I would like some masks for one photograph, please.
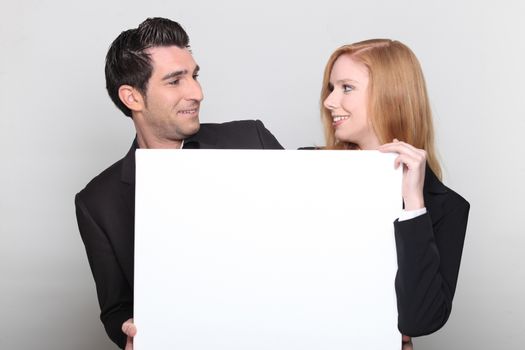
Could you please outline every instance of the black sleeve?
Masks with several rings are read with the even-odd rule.
[[[133,317],[133,292],[127,281],[115,256],[112,245],[105,233],[92,217],[88,209],[78,194],[75,198],[76,213],[78,225],[82,239],[84,243],[89,263],[96,285],[98,299],[101,310],[100,318],[110,339],[121,348],[125,348],[126,337],[121,329],[122,323],[128,319]]]
[[[450,210],[433,224],[429,212],[413,219],[394,223],[398,265],[398,270],[395,281],[398,309],[398,327],[401,333],[410,336],[419,336],[433,333],[445,324],[451,312],[453,296],[455,292],[465,235],[469,208],[469,203],[463,200],[455,204],[446,207]]]
[[[259,120],[255,120],[256,124],[257,130],[261,144],[263,149],[283,149],[283,148],[276,138],[274,136],[269,130],[265,128],[264,124]]]

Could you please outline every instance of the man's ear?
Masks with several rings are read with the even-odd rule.
[[[131,110],[137,112],[142,111],[145,105],[143,96],[138,90],[129,85],[121,85],[118,91],[119,97],[123,104]]]

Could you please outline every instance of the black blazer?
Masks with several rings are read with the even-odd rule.
[[[95,280],[99,304],[101,309],[101,319],[110,338],[123,349],[127,340],[121,329],[122,323],[133,316],[134,240],[135,169],[135,151],[138,147],[136,140],[126,156],[105,170],[91,181],[75,196],[76,214],[80,233],[84,243],[90,266]],[[282,147],[272,134],[265,128],[261,121],[237,121],[220,124],[202,124],[198,133],[184,141],[184,148],[221,149],[282,149]]]
[[[456,288],[470,205],[466,200],[443,184],[427,166],[423,192],[427,213],[413,219],[401,222],[395,220],[394,225],[398,266],[395,284],[398,308],[398,327],[401,333],[411,336],[419,336],[433,333],[444,325],[450,316],[453,298]]]

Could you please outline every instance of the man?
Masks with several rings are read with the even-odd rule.
[[[140,148],[173,148],[278,149],[283,148],[260,121],[240,121],[221,124],[199,124],[199,106],[204,96],[197,78],[199,69],[189,49],[189,37],[178,23],[162,18],[149,18],[136,28],[122,32],[111,45],[106,58],[106,86],[111,99],[125,115],[132,118],[136,131],[136,138],[128,154],[92,180],[75,198],[77,220],[95,282],[101,311],[101,319],[110,338],[119,346],[127,349],[132,347],[132,338],[136,331],[132,323],[133,311],[134,225],[135,183],[135,149]]]

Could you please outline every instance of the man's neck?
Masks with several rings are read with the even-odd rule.
[[[141,115],[134,115],[132,119],[133,120],[137,136],[137,140],[138,144],[141,149],[178,149],[182,148],[183,143],[183,139],[179,140],[159,137],[153,132],[151,132],[150,128],[144,127],[145,122],[138,122],[138,120],[142,120],[143,116]]]
[[[184,140],[160,140],[153,138],[144,137],[141,133],[137,131],[137,140],[138,144],[141,149],[182,149],[184,142]]]

